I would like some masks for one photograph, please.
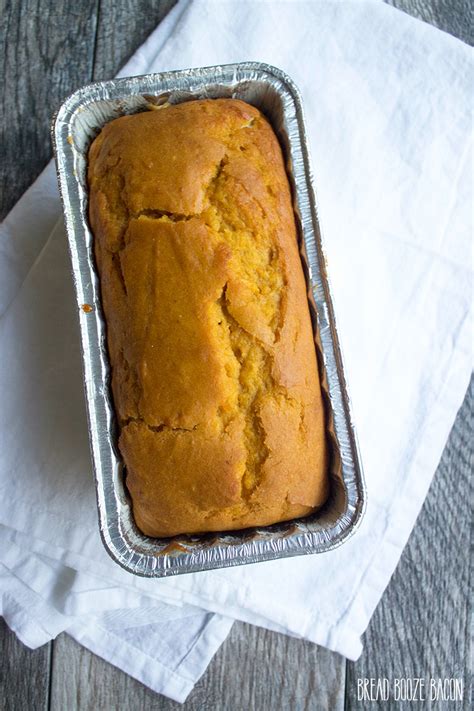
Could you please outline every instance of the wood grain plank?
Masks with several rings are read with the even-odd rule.
[[[0,143],[1,149],[0,172],[0,218],[1,220],[46,164],[51,156],[49,128],[53,113],[63,98],[81,84],[91,80],[98,0],[65,1],[56,4],[38,0],[2,0],[0,7],[0,35],[2,39],[0,57],[0,75],[2,79],[2,95],[0,114]],[[47,708],[49,695],[51,643],[33,651],[23,646],[1,619],[0,627],[0,709],[7,711],[34,711]]]
[[[258,711],[290,710],[295,711],[318,711],[322,709],[341,710],[344,704],[345,662],[343,658],[323,648],[308,642],[237,622],[216,658],[191,695],[189,708],[193,711],[209,708],[213,711],[243,709],[254,709]]]
[[[430,24],[453,35],[472,46],[474,42],[474,3],[470,0],[384,0],[390,5]]]
[[[474,466],[474,378],[457,417],[435,477],[411,537],[395,573],[375,613],[364,639],[364,652],[358,661],[347,665],[346,707],[349,711],[375,708],[373,702],[359,700],[357,696],[357,680],[367,678],[388,678],[392,683],[395,678],[410,677],[464,679],[465,694],[468,694],[471,641],[469,630],[470,608],[470,579],[471,569],[469,555],[471,534],[472,488],[472,473]],[[443,711],[454,711],[468,708],[467,695],[463,701],[430,701],[401,704],[395,708],[404,708]]]
[[[180,705],[150,690],[109,664],[91,654],[64,634],[55,643],[51,697],[51,711],[70,709],[77,711],[98,711],[104,709],[128,708],[138,711],[233,711],[239,710],[274,711],[279,709],[297,711],[319,711],[323,709],[342,711],[344,700],[345,663],[342,658],[316,645],[241,623],[236,623],[227,640],[216,655],[184,705]]]
[[[99,80],[112,78],[158,25],[168,12],[175,5],[177,0],[101,0],[98,25],[97,42],[94,65],[94,79]]]
[[[50,667],[51,643],[35,650],[31,650],[25,647],[8,628],[3,619],[0,618],[0,707],[1,711],[47,711],[49,700]]]
[[[2,153],[0,164],[0,219],[2,219],[47,163],[52,154],[49,132],[51,120],[62,99],[79,86],[91,80],[96,30],[98,0],[64,0],[58,3],[51,3],[44,0],[3,0],[0,16],[0,34],[5,38],[0,55],[0,74],[2,82],[2,95],[0,121],[0,142]]]

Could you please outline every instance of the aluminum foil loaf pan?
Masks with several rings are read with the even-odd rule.
[[[325,552],[343,543],[355,530],[363,515],[365,495],[363,479],[338,340],[316,207],[300,96],[293,82],[280,70],[261,63],[241,63],[140,76],[97,83],[79,89],[62,104],[53,122],[53,140],[70,250],[80,326],[90,441],[95,475],[101,535],[106,548],[114,560],[130,572],[140,576],[159,577],[268,560],[282,557]],[[330,447],[330,496],[324,507],[308,518],[257,529],[160,539],[146,537],[136,527],[125,482],[124,466],[116,443],[117,433],[110,383],[110,369],[106,344],[106,327],[101,306],[99,281],[94,261],[93,238],[88,220],[87,155],[92,141],[106,123],[122,115],[148,110],[154,105],[217,97],[239,98],[259,108],[270,121],[282,145],[291,186],[298,230],[326,411],[327,436]]]

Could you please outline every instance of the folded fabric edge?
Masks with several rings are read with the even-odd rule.
[[[19,533],[17,542],[14,530],[0,526],[0,542],[7,545],[0,549],[0,565],[22,585],[38,598],[47,602],[56,613],[64,618],[91,616],[126,608],[132,610],[144,607],[155,607],[159,604],[163,604],[173,610],[174,619],[186,617],[201,608],[184,604],[180,600],[172,599],[170,594],[165,600],[156,596],[152,596],[141,590],[118,585],[90,573],[74,569],[25,545],[25,536]]]
[[[84,625],[77,623],[65,632],[90,651],[144,684],[153,691],[164,695],[180,703],[184,703],[196,683],[206,670],[211,660],[230,632],[233,622],[231,618],[211,615],[194,645],[176,669],[169,669],[161,662],[152,658],[107,630],[92,624]],[[134,668],[129,667],[132,658]]]
[[[161,660],[156,659],[139,649],[112,630],[103,627],[97,620],[86,622],[82,619],[72,619],[61,615],[52,607],[44,600],[4,565],[0,565],[3,575],[8,575],[15,589],[3,592],[0,598],[0,613],[9,627],[21,642],[31,649],[35,649],[51,641],[64,631],[85,647],[158,693],[162,693],[179,702],[184,701],[206,669],[214,655],[228,635],[233,623],[229,617],[207,614],[202,629],[185,654],[177,667],[171,669]],[[31,598],[28,608],[18,598],[20,589],[25,591]],[[51,617],[45,627],[44,615]],[[39,622],[35,615],[43,615],[42,622]],[[84,618],[90,620],[90,615]]]
[[[422,451],[418,451],[413,462],[413,472],[406,489],[401,491],[397,505],[393,508],[383,537],[375,555],[368,563],[366,571],[347,608],[325,639],[315,612],[305,633],[306,637],[343,655],[356,662],[363,650],[360,637],[366,630],[374,612],[395,571],[412,532],[441,459],[446,443],[469,386],[472,369],[470,346],[471,321],[468,317],[459,336],[449,376],[431,413],[425,429],[430,432],[427,443]],[[403,504],[405,515],[402,525],[396,518],[396,512]],[[432,470],[432,476],[427,477],[421,473]]]
[[[8,263],[8,278],[2,280],[0,292],[0,316],[4,316],[15,299],[38,257],[47,243],[58,222],[62,221],[60,201],[54,169],[54,163],[51,159],[45,168],[25,192],[0,224],[0,254],[3,260]],[[25,235],[31,235],[33,231],[35,239],[25,240]],[[38,218],[38,205],[41,205],[41,213]],[[33,222],[36,227],[32,229]]]
[[[438,41],[442,38],[443,42],[445,43],[445,47],[459,48],[461,45],[465,50],[469,51],[470,47],[466,42],[460,39],[448,31],[436,26],[429,21],[416,17],[406,10],[391,5],[385,0],[379,0],[379,2],[385,9],[386,14],[392,14],[393,20],[400,22],[403,21],[407,29],[411,30],[412,26],[418,33],[422,27],[424,33],[432,37],[437,37]],[[402,15],[403,19],[399,16]]]
[[[155,590],[128,589],[127,601],[136,595],[140,595],[169,604],[171,600],[175,603],[190,605],[220,616],[228,616],[235,619],[283,634],[301,638],[305,638],[304,632],[307,627],[307,614],[293,617],[293,625],[290,629],[245,606],[245,601],[248,597],[248,592],[239,588],[238,592],[227,580],[219,576],[219,571],[213,571],[216,584],[213,594],[210,593],[204,577],[195,579],[195,590],[191,591],[180,589],[177,578],[167,580],[167,585]],[[74,593],[67,596],[67,604],[58,608],[62,615],[79,616],[97,614],[113,605],[113,595],[105,596],[109,603],[106,607],[95,599],[92,607],[90,596],[79,595],[79,601]],[[24,533],[8,528],[3,528],[3,540],[11,540],[14,544],[47,558],[49,553],[59,553],[58,549],[53,552],[48,544],[38,539],[27,539]],[[78,570],[79,575],[94,575],[86,560],[65,551],[59,557],[61,564]],[[328,637],[328,631],[331,627],[331,621],[320,617],[318,623],[318,632],[316,636],[312,635],[305,637],[311,642],[323,644]],[[28,573],[28,567],[16,572],[23,577]],[[238,600],[230,601],[237,592],[242,593]],[[41,594],[40,590],[35,586],[35,594]],[[339,648],[333,650],[344,654]],[[356,643],[352,641],[351,648]],[[51,558],[57,562],[58,558]],[[216,589],[219,593],[216,597]],[[99,574],[97,569],[95,575]]]
[[[3,593],[0,597],[0,614],[9,628],[19,640],[23,644],[30,649],[34,650],[50,642],[52,638],[51,634],[46,630],[10,595]]]

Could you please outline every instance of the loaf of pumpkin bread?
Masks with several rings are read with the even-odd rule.
[[[104,127],[89,149],[89,210],[106,324],[113,396],[119,428],[118,445],[126,467],[126,480],[138,529],[150,536],[168,537],[177,534],[235,529],[266,525],[310,514],[326,500],[327,488],[325,425],[314,343],[290,193],[281,147],[270,125],[257,109],[234,98],[190,101],[115,119]]]

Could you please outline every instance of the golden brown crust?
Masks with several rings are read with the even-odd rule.
[[[314,345],[289,188],[280,147],[269,124],[256,108],[235,99],[193,101],[118,119],[106,125],[92,145],[89,153],[90,219],[94,234],[112,373],[112,387],[120,428],[119,446],[127,468],[127,482],[138,527],[147,535],[158,536],[242,528],[305,516],[323,503],[327,494],[325,427]]]

